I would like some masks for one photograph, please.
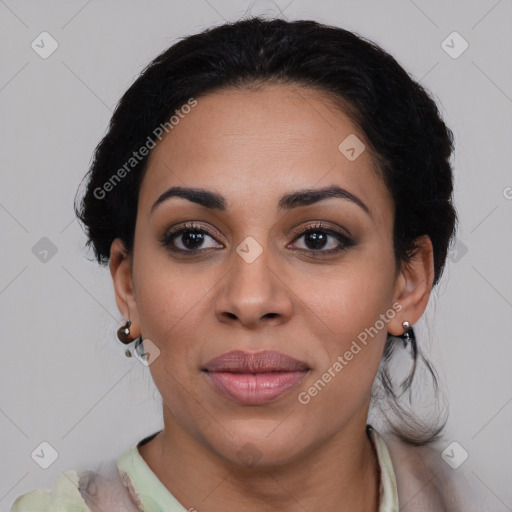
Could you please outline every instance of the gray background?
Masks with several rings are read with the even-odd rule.
[[[88,167],[93,150],[105,132],[114,105],[145,65],[178,38],[248,13],[277,15],[290,19],[309,18],[354,30],[378,43],[395,56],[406,69],[433,92],[456,139],[455,167],[456,203],[460,219],[457,245],[451,253],[444,276],[417,328],[418,337],[433,358],[452,407],[445,444],[457,441],[470,455],[460,468],[489,507],[496,512],[512,510],[512,440],[511,320],[512,316],[512,180],[510,150],[512,138],[511,0],[454,1],[398,0],[374,1],[315,1],[295,0],[251,2],[227,0],[155,1],[43,1],[0,0],[1,104],[0,221],[1,233],[0,302],[2,337],[0,420],[1,444],[0,509],[7,510],[15,497],[36,487],[51,487],[61,470],[95,468],[99,461],[113,458],[145,436],[161,428],[161,403],[147,368],[134,359],[126,359],[114,333],[123,320],[116,307],[108,270],[97,267],[84,247],[85,238],[71,210],[75,192]],[[47,469],[42,469],[30,456],[43,440],[55,448],[59,458]],[[45,60],[30,47],[43,30],[49,32],[60,46]],[[458,58],[450,57],[440,44],[455,30],[470,44]],[[40,252],[49,245],[46,236],[58,250],[55,254]],[[460,41],[453,42],[454,50],[461,49]]]

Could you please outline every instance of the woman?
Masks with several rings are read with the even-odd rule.
[[[85,194],[77,210],[99,263],[110,266],[117,304],[126,321],[117,334],[122,343],[134,343],[134,354],[147,364],[163,400],[164,428],[140,441],[102,471],[62,473],[49,495],[38,489],[17,499],[13,511],[71,509],[75,510],[216,511],[238,509],[249,511],[295,510],[414,511],[470,510],[468,498],[435,445],[446,420],[445,416],[416,417],[402,396],[413,387],[417,363],[424,363],[436,387],[435,373],[419,350],[413,327],[425,310],[433,286],[439,281],[457,220],[452,201],[451,136],[430,96],[382,49],[348,31],[307,21],[249,19],[211,29],[180,41],[155,59],[123,96],[113,116],[108,133],[97,147]],[[396,382],[389,365],[397,348],[410,354],[410,373]],[[368,420],[369,411],[384,420],[378,431]]]

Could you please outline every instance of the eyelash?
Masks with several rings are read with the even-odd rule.
[[[302,235],[312,232],[320,232],[337,238],[343,246],[334,249],[327,250],[317,249],[299,249],[300,251],[310,253],[315,257],[340,253],[344,251],[355,244],[353,240],[343,233],[319,222],[305,227],[297,231],[294,236],[293,242],[296,242]],[[205,234],[216,240],[216,236],[209,230],[203,226],[192,223],[172,228],[165,233],[159,242],[171,251],[178,253],[186,253],[190,254],[202,252],[210,249],[206,249],[186,250],[174,247],[172,243],[174,239],[187,232],[193,232]]]

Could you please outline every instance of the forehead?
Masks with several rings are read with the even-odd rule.
[[[391,198],[374,168],[374,160],[362,133],[353,121],[337,107],[328,96],[314,89],[289,85],[268,85],[255,89],[223,89],[197,98],[197,105],[181,116],[178,122],[151,152],[141,188],[139,206],[147,211],[162,192],[172,186],[186,186],[204,188],[220,192],[227,200],[228,209],[235,200],[262,205],[298,188],[322,187],[337,184],[351,190],[374,209],[390,207]],[[346,153],[347,146],[355,147],[357,159],[347,158],[354,153]]]

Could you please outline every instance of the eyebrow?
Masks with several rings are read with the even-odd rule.
[[[321,189],[304,189],[283,195],[278,202],[278,210],[289,210],[298,207],[305,206],[330,198],[340,198],[350,201],[358,206],[371,216],[370,211],[366,204],[356,196],[345,189],[336,185],[332,185]],[[183,198],[209,209],[223,211],[227,210],[227,201],[222,195],[204,189],[175,186],[170,188],[161,194],[152,206],[150,212],[151,214],[157,206],[167,200],[173,197],[178,197]]]

